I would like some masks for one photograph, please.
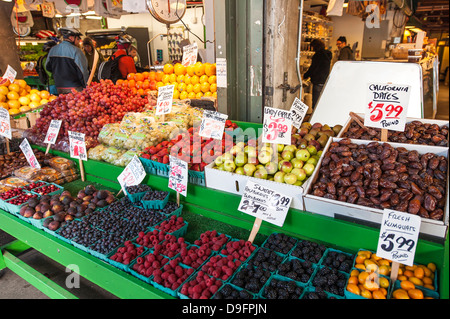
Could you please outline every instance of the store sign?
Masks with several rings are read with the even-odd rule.
[[[258,219],[266,221],[277,226],[282,227],[292,202],[292,198],[276,191],[251,181],[248,181],[245,187],[244,193],[241,199],[238,210],[246,214],[253,216]]]
[[[411,89],[411,85],[393,84],[386,84],[372,83],[368,85],[368,90],[365,114],[365,126],[370,127],[383,129],[403,132],[405,128]]]
[[[87,161],[87,154],[85,140],[85,134],[76,132],[69,131],[69,135],[70,153],[70,157],[80,159],[84,161]]]
[[[25,157],[32,168],[40,169],[41,167],[27,139],[25,138],[20,145],[20,148],[25,156]]]
[[[296,97],[291,107],[292,119],[292,125],[298,129],[300,129],[301,125],[303,122],[309,108],[309,107]]]
[[[3,76],[1,77],[4,79],[6,79],[10,81],[10,83],[13,83],[17,75],[17,71],[13,69],[10,65],[8,65],[6,70]]]
[[[159,115],[170,114],[172,110],[173,100],[174,89],[175,87],[174,85],[171,85],[167,86],[159,87],[158,92],[158,96],[156,108],[156,115]]]
[[[228,119],[228,115],[222,114],[218,112],[204,110],[203,116],[199,132],[199,136],[206,138],[212,138],[218,140],[223,140],[223,134],[225,127],[226,120]]]
[[[135,155],[129,164],[125,168],[121,174],[118,177],[119,184],[120,184],[123,190],[127,186],[135,186],[140,184],[144,180],[146,173],[144,168],[139,158]]]
[[[198,51],[198,47],[197,43],[192,43],[194,44],[184,46],[183,49],[183,57],[182,62],[183,66],[187,67],[188,66],[193,65],[197,63]]]
[[[4,108],[0,107],[0,136],[3,136],[9,139],[13,138],[12,137],[11,127],[10,120],[10,115],[8,111]]]
[[[56,14],[54,2],[43,2],[41,5],[42,13],[43,17],[50,18],[54,18]]]
[[[52,120],[50,124],[45,138],[44,143],[49,144],[55,144],[59,133],[62,122],[61,120]]]
[[[169,182],[168,187],[174,190],[182,195],[186,197],[187,196],[188,174],[188,163],[176,157],[170,156],[170,167]]]
[[[225,58],[217,58],[216,61],[216,79],[217,87],[223,88],[227,88],[227,62]]]
[[[291,145],[292,121],[292,112],[285,110],[266,107],[264,109],[263,136],[262,143],[271,143],[276,144]]]
[[[377,250],[377,256],[402,264],[410,266],[413,266],[414,262],[415,251],[417,246],[418,238],[421,225],[421,217],[416,215],[390,210],[385,210],[383,216]]]

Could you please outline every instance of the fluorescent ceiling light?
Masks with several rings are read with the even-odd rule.
[[[349,7],[348,6],[348,3],[344,3],[343,6],[345,8]]]
[[[100,16],[96,16],[88,15],[90,16],[85,16],[86,19],[91,19],[100,20],[103,18]]]
[[[170,5],[170,7],[174,10],[183,10],[185,6],[184,4],[175,2],[172,2]]]

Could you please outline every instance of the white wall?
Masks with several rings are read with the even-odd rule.
[[[130,27],[148,27],[150,39],[161,33],[165,34],[167,33],[167,29],[166,25],[161,23],[153,18],[150,13],[141,13],[137,14],[122,15],[120,19],[107,18],[108,28],[119,28],[123,26]],[[197,6],[198,7],[188,8],[182,20],[191,30],[195,34],[203,40],[204,40],[204,26],[202,23],[203,7]],[[167,62],[169,58],[168,46],[166,37],[162,40],[158,36],[151,44],[153,61],[156,61],[156,49],[162,49],[164,54],[164,62]],[[204,48],[204,44],[193,35],[187,32],[184,35],[189,39],[191,43],[197,43],[199,49]],[[180,22],[171,26],[182,26],[184,25]],[[197,24],[193,21],[196,16],[197,20]],[[140,45],[147,45],[145,44],[137,44]]]
[[[342,16],[332,16],[333,26],[333,35],[331,40],[332,50],[333,54],[336,49],[337,49],[336,44],[337,39],[341,36],[345,36],[347,40],[347,43],[351,48],[354,43],[358,42],[357,50],[361,53],[365,23],[360,17],[355,16],[345,13],[345,8]]]

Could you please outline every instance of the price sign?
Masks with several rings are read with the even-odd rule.
[[[296,97],[291,107],[292,118],[292,122],[293,126],[297,128],[299,130],[304,119],[309,107]]]
[[[226,120],[228,119],[228,115],[222,114],[217,112],[204,110],[203,116],[199,132],[199,136],[207,138],[212,138],[218,140],[223,140],[223,134],[225,127]]]
[[[276,144],[291,145],[292,123],[292,115],[291,111],[266,107],[264,109],[263,137],[263,143],[271,143]]]
[[[395,84],[369,84],[365,115],[365,126],[383,129],[403,132],[405,128],[411,88],[409,85]]]
[[[85,134],[71,131],[69,131],[70,157],[80,159],[84,161],[87,161],[87,154],[85,140]]]
[[[227,88],[227,62],[225,58],[217,58],[216,61],[216,77],[217,87],[223,88]]]
[[[159,115],[170,114],[172,110],[173,101],[174,85],[170,85],[168,86],[164,86],[159,88],[158,91],[158,96],[156,108],[156,115]]]
[[[398,263],[413,266],[416,247],[421,224],[421,217],[416,215],[390,210],[385,210],[383,216],[376,255]]]
[[[0,108],[0,135],[10,139],[12,138],[11,127],[10,120],[10,116],[9,112],[5,109],[1,107]]]
[[[25,138],[20,145],[20,148],[25,156],[25,157],[32,168],[35,168],[40,169],[41,167],[27,139]]]
[[[10,65],[8,65],[6,70],[3,76],[3,79],[7,79],[8,80],[12,83],[13,83],[16,77],[17,73]]]
[[[125,189],[125,186],[135,186],[140,184],[144,180],[146,173],[144,168],[139,158],[135,155],[129,164],[125,168],[122,173],[118,176],[118,180],[122,188]]]
[[[62,122],[61,120],[52,120],[50,124],[45,138],[44,143],[49,144],[55,144],[57,139]]]
[[[291,204],[293,198],[251,181],[248,181],[245,188],[238,210],[242,212],[275,225],[282,227]]]
[[[182,195],[186,197],[187,196],[188,174],[188,163],[182,160],[175,157],[170,156],[170,167],[169,182],[168,187],[174,190]]]
[[[192,43],[194,44],[188,45],[183,47],[183,57],[182,64],[186,67],[192,65],[193,65],[197,62],[198,52],[198,47],[197,43]]]

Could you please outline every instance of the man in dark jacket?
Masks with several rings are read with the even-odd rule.
[[[60,28],[60,32],[64,40],[59,44],[51,49],[48,55],[46,66],[48,71],[52,72],[55,82],[57,88],[58,94],[63,94],[70,93],[73,88],[78,91],[82,91],[86,86],[89,77],[88,66],[88,62],[83,52],[77,45],[81,38],[81,33],[75,29],[69,28]]]
[[[318,39],[314,39],[311,43],[311,45],[315,53],[312,58],[311,64],[308,70],[304,75],[304,79],[310,78],[313,85],[313,103],[312,108],[314,108],[317,103],[325,83],[327,79],[330,72],[330,68],[332,56],[332,53],[328,50],[326,50],[324,42]]]
[[[337,48],[339,49],[338,56],[338,61],[347,60],[353,61],[355,59],[353,51],[347,43],[346,37],[342,36],[340,37],[339,37],[336,43]]]

